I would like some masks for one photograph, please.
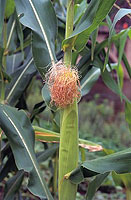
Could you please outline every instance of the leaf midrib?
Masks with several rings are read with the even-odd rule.
[[[48,198],[50,200],[48,193],[46,191],[45,184],[44,186],[43,180],[42,180],[38,170],[32,157],[27,145],[26,142],[25,142],[23,137],[22,136],[22,135],[18,129],[15,124],[12,120],[10,116],[3,110],[3,112],[6,116],[12,125],[14,129],[15,129],[22,141],[22,142],[24,145],[27,151],[31,161],[33,164],[35,170],[38,176],[43,188],[44,188],[44,193],[45,191],[46,195]]]

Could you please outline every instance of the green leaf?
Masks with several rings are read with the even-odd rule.
[[[14,0],[6,0],[5,14],[5,18],[9,18],[13,13],[15,8],[15,4]]]
[[[35,136],[36,140],[44,142],[51,142],[56,143],[60,142],[60,133],[57,133],[43,128],[35,126],[33,126],[35,132]],[[103,150],[102,146],[100,145],[87,140],[84,140],[79,138],[79,146],[83,148],[88,149],[90,152],[101,151]]]
[[[25,171],[29,173],[29,178],[28,189],[35,195],[43,199],[46,195],[48,199],[48,200],[52,200],[53,199],[48,189],[45,181],[42,176],[38,163],[35,156],[34,149],[34,133],[30,122],[27,116],[23,110],[19,111],[15,108],[8,106],[0,104],[0,126],[6,135],[10,143],[14,156],[16,164],[19,170],[23,169]]]
[[[85,12],[87,8],[87,2],[88,1],[84,0],[79,4],[75,4],[74,11],[74,24],[78,23],[80,19]]]
[[[41,93],[42,91],[42,95],[44,102],[45,100],[45,103],[51,110],[56,111],[57,109],[57,107],[56,106],[51,104],[51,98],[50,94],[49,89],[46,83],[45,83],[43,87]]]
[[[83,178],[91,177],[100,174],[102,174],[114,171],[117,173],[121,174],[126,173],[130,173],[131,171],[131,148],[128,148],[128,149],[114,153],[110,155],[104,156],[96,159],[83,162],[80,166],[71,172],[69,178],[72,182],[76,184],[79,183],[85,179]]]
[[[87,94],[87,92],[88,94],[90,90],[94,84],[98,79],[100,75],[100,69],[95,67],[92,67],[91,69],[81,81],[81,95],[83,96]]]
[[[0,72],[2,68],[2,61],[4,52],[4,48],[0,47]]]
[[[131,41],[131,28],[130,31],[129,30],[128,35]]]
[[[91,35],[91,42],[92,40],[91,47],[91,59],[93,62],[94,57],[94,53],[96,45],[96,40],[98,33],[98,29],[100,28],[98,28],[94,30]]]
[[[16,11],[15,12],[16,24],[16,28],[18,36],[20,42],[20,46],[22,54],[23,59],[24,61],[24,54],[23,50],[24,46],[24,38],[23,34],[22,25],[21,25],[18,17]]]
[[[125,117],[127,122],[129,126],[130,132],[131,130],[131,103],[127,102],[126,101],[125,108]]]
[[[106,16],[109,12],[113,5],[116,0],[92,0],[88,6],[87,9],[85,13],[78,24],[70,37],[63,41],[63,49],[65,50],[69,46],[73,47],[77,50],[79,51],[84,47],[88,40],[90,35],[98,26],[105,18]]]
[[[19,170],[21,171],[18,171],[16,175],[11,178],[6,182],[4,194],[4,200],[10,200],[15,198],[15,194],[18,192],[23,180],[24,176],[24,170]]]
[[[108,175],[109,175],[109,172],[106,172],[106,173],[98,175],[90,182],[88,186],[88,190],[86,196],[86,200],[92,200],[95,194],[95,193],[100,186]]]
[[[128,30],[125,32],[124,33],[120,38],[119,41],[119,49],[118,56],[119,54],[118,59],[118,65],[116,69],[117,73],[117,80],[120,93],[121,98],[122,98],[122,94],[123,82],[124,75],[123,68],[121,65],[121,62],[124,51],[124,46],[125,48],[126,41],[128,34]]]
[[[130,78],[131,80],[131,67],[129,63],[125,54],[124,52],[122,60],[123,60],[123,61],[127,71]]]
[[[11,152],[10,154],[8,150],[8,161],[7,159],[6,164],[5,162],[2,166],[2,168],[0,168],[0,182],[2,182],[5,177],[7,177],[9,172],[16,170],[16,167],[13,155]]]
[[[1,41],[2,31],[3,29],[4,17],[5,8],[6,0],[2,1],[4,0],[0,0],[0,43]]]
[[[113,171],[112,174],[113,181],[114,181],[116,186],[123,186],[123,183],[121,177],[122,176],[124,175],[125,177],[125,174],[121,174],[121,175],[116,173],[116,172]]]
[[[111,39],[113,35],[115,26],[118,21],[123,17],[128,14],[131,13],[131,9],[127,9],[123,8],[119,10],[115,16],[112,24],[110,27],[109,32],[108,47],[108,48],[105,60],[104,66],[104,70],[105,70],[106,65],[108,62],[109,55],[109,51],[111,44]]]
[[[129,31],[127,31],[129,30],[125,31],[123,35],[120,37],[119,42],[119,52],[118,56],[119,54],[118,59],[118,67],[119,69],[119,65],[121,64],[122,57],[123,55],[126,42],[126,41],[128,34]]]
[[[53,145],[49,148],[42,152],[41,151],[37,157],[37,161],[40,162],[38,163],[46,161],[49,157],[52,157],[55,153],[59,146],[60,145],[56,144]]]
[[[16,0],[16,7],[18,15],[23,14],[25,15],[21,17],[20,21],[24,26],[28,27],[32,30],[33,34],[33,43],[32,41],[33,49],[33,54],[35,62],[36,65],[42,76],[43,76],[43,71],[46,72],[47,68],[43,68],[46,66],[50,63],[54,64],[56,60],[55,51],[55,41],[57,30],[57,24],[55,12],[53,8],[52,4],[50,0],[41,0],[37,1],[33,0]]]
[[[119,68],[117,65],[118,69],[117,67],[117,73],[119,81],[118,82],[120,90],[123,88],[123,84],[124,74],[123,67],[120,63]],[[122,91],[121,92],[122,94]]]
[[[121,186],[125,186],[126,190],[128,187],[130,190],[131,186],[131,174],[130,173],[122,174],[118,174],[114,172],[112,172],[112,176],[114,181],[116,185]]]
[[[114,28],[116,24],[120,19],[126,15],[131,13],[131,9],[121,8],[117,13],[114,18],[112,25],[110,28],[110,33],[109,31],[110,36],[109,34],[109,41],[112,36],[114,29]]]
[[[36,68],[34,67],[33,58],[28,58],[22,66],[11,75],[12,79],[10,83],[7,85],[6,90],[6,96],[5,101],[9,103],[9,104],[13,106],[14,104],[15,106],[18,101],[18,100],[28,85],[32,78],[36,73]]]
[[[103,81],[104,81],[105,85],[107,85],[108,89],[109,88],[114,92],[119,95],[120,95],[119,90],[119,88],[117,84],[113,78],[112,78],[110,74],[106,69],[105,71],[101,73]],[[122,93],[122,97],[126,102],[130,102],[127,97],[123,94]]]

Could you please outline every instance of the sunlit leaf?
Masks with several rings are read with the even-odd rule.
[[[60,141],[60,134],[46,129],[35,126],[33,126],[33,127],[35,131],[35,136],[36,140],[44,142],[46,142],[59,143]],[[83,148],[88,149],[90,152],[101,151],[103,150],[103,147],[100,145],[87,140],[84,140],[79,138],[79,146]]]

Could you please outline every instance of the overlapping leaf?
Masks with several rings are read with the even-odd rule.
[[[0,0],[0,39],[1,41],[1,37],[3,28],[4,18],[4,14],[6,1]]]
[[[33,60],[30,55],[29,55],[22,66],[17,69],[13,74],[11,74],[12,79],[10,83],[8,85],[7,83],[6,92],[6,97],[5,101],[9,103],[10,105],[15,106],[18,101],[18,100],[23,93],[26,88],[31,80],[32,78],[36,73],[37,72],[35,67],[34,66]]]
[[[33,127],[35,131],[35,136],[36,140],[44,142],[49,142],[58,143],[60,140],[60,134],[46,129],[35,126],[33,126]],[[88,149],[90,152],[101,151],[103,150],[103,147],[100,145],[87,140],[84,140],[79,138],[79,146],[83,148]]]
[[[24,171],[29,172],[29,178],[28,189],[35,195],[41,197],[39,198],[44,198],[46,195],[48,200],[52,200],[53,199],[46,184],[45,180],[44,180],[40,171],[38,163],[35,156],[34,149],[34,133],[30,122],[24,111],[19,111],[15,108],[8,106],[0,104],[0,126],[6,135],[10,143],[15,159],[16,164],[19,170],[23,169]]]
[[[73,46],[71,47],[76,47],[74,48],[80,51],[84,46],[87,42],[91,33],[93,32],[104,19],[109,12],[116,0],[110,0],[102,1],[104,0],[95,1],[97,0],[92,0],[89,5],[85,13],[81,19],[79,23],[76,27],[71,36],[65,40],[64,39],[63,45],[63,49],[69,48],[67,47],[71,45]]]
[[[32,42],[33,48],[33,54],[36,66],[43,76],[43,70],[45,73],[46,69],[43,68],[48,65],[50,63],[54,63],[56,59],[55,52],[55,41],[57,30],[57,26],[56,17],[52,4],[50,0],[41,0],[37,1],[33,0],[15,0],[17,12],[20,16],[20,14],[24,14],[24,15],[20,20],[20,21],[24,26],[28,27],[32,30],[33,34],[33,44]]]
[[[79,183],[85,179],[83,178],[91,177],[99,174],[103,174],[109,172],[114,171],[117,173],[121,173],[119,174],[126,173],[131,173],[131,148],[128,148],[128,149],[114,153],[113,154],[102,157],[92,160],[86,161],[84,162],[69,175],[69,179],[74,183]]]

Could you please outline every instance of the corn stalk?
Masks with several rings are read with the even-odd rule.
[[[70,105],[63,109],[61,109],[61,116],[60,121],[61,119],[60,135],[61,133],[60,139],[59,160],[59,200],[74,200],[76,199],[77,185],[72,183],[67,179],[66,180],[65,175],[77,167],[78,163],[78,113],[77,102],[75,99],[75,102],[71,105]],[[73,26],[74,8],[74,0],[68,0],[67,5],[67,12],[66,29],[66,33],[65,38],[68,38],[71,34],[73,30]],[[68,47],[65,52],[64,55],[64,62],[68,68],[71,64],[72,52],[72,48]]]

